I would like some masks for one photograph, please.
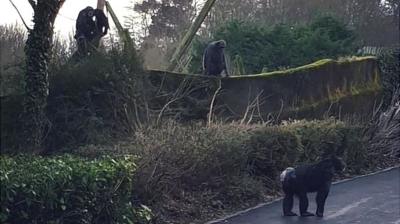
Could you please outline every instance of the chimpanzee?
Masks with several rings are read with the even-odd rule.
[[[317,192],[316,200],[317,206],[316,215],[319,217],[323,217],[325,201],[329,193],[330,188],[333,176],[335,172],[340,172],[344,169],[345,165],[342,159],[333,155],[332,155],[327,158],[315,164],[301,166],[294,168],[289,167],[281,174],[280,178],[285,196],[283,200],[283,212],[284,216],[297,216],[297,213],[292,212],[293,204],[293,196],[297,196],[299,200],[300,215],[304,217],[309,216],[314,216],[314,214],[307,211],[308,207],[308,203],[307,192]]]
[[[94,9],[89,6],[79,12],[78,17],[76,21],[76,33],[74,37],[75,39],[80,40],[78,39],[83,38],[86,40],[92,40],[94,37],[96,33],[96,24],[94,18]]]
[[[203,57],[203,74],[213,76],[219,76],[225,69],[226,76],[229,76],[226,64],[224,52],[224,48],[226,47],[226,43],[223,39],[218,41],[214,41],[210,43],[209,43],[204,52]]]
[[[82,52],[82,53],[87,51],[87,42],[91,42],[94,38],[100,38],[105,35],[106,35],[109,28],[108,20],[103,11],[99,9],[94,9],[89,6],[79,12],[78,17],[76,23],[76,33],[74,37],[78,43],[78,50]]]
[[[101,37],[107,34],[109,28],[109,24],[108,19],[105,15],[103,11],[104,10],[96,9],[95,9],[94,13],[96,25],[96,30],[99,35]]]

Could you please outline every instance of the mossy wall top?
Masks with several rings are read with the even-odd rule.
[[[242,116],[247,111],[249,107],[257,107],[258,114],[263,115],[280,111],[300,111],[312,107],[324,107],[318,110],[322,111],[328,107],[332,107],[332,104],[338,104],[346,98],[345,112],[352,112],[369,111],[381,89],[380,77],[378,65],[377,61],[375,57],[362,57],[360,58],[353,58],[335,61],[330,59],[324,59],[308,65],[283,71],[278,71],[267,73],[242,76],[237,76],[222,78],[210,77],[199,75],[190,75],[160,71],[149,71],[150,76],[162,78],[163,88],[167,88],[171,90],[180,86],[184,83],[194,85],[197,83],[206,81],[209,85],[208,88],[215,91],[219,85],[219,81],[221,81],[221,88],[216,99],[216,104],[225,106],[232,115]],[[357,102],[350,102],[348,97],[360,100],[359,95],[368,95],[363,101],[365,106],[353,108],[352,104]],[[314,114],[309,114],[310,118]]]

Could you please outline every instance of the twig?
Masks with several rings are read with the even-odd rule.
[[[15,9],[17,12],[24,25],[28,31],[32,30],[26,23],[17,7],[16,6],[13,2],[14,1],[10,0],[9,1]],[[31,4],[32,6],[32,0],[29,0],[29,1]]]
[[[280,102],[281,100],[281,106],[278,114],[276,118],[275,119],[276,122],[279,122],[280,117],[283,111],[284,106],[284,102],[281,97]]]
[[[245,121],[247,117],[247,115],[249,111],[250,104],[248,103],[250,103],[251,93],[251,86],[249,86],[249,90],[247,103],[246,110],[240,123],[241,124],[243,124]]]
[[[251,108],[251,113],[250,117],[246,123],[248,124],[252,121],[253,117],[255,111],[257,106],[258,106],[259,98],[263,93],[263,89],[262,91],[260,91],[254,99],[254,100],[250,102],[250,92],[249,94],[248,103],[246,109],[246,111],[240,123],[242,124],[246,121],[248,114],[250,111]]]
[[[328,119],[329,117],[329,115],[334,104],[332,101],[331,103],[327,110],[324,114],[324,116],[323,114],[324,119]]]
[[[256,108],[256,107],[259,108],[258,103],[259,105],[259,97],[262,95],[263,91],[263,89],[256,97],[250,105],[252,111],[250,117],[247,122],[247,125],[250,124],[253,118]]]
[[[211,125],[212,117],[214,102],[216,97],[218,93],[221,89],[222,85],[221,84],[221,78],[219,81],[219,86],[217,90],[215,92],[212,99],[210,106],[210,108],[208,116],[208,125]]]
[[[264,123],[265,123],[264,119],[263,119],[260,107],[260,103],[258,97],[257,100],[257,108],[258,114],[263,124]]]
[[[177,101],[178,100],[182,99],[184,97],[180,97],[173,99],[166,103],[163,107],[158,116],[156,123],[159,124],[160,121],[164,112],[170,104]]]
[[[134,106],[135,114],[136,122],[136,126],[141,127],[142,127],[142,123],[139,115],[139,111],[138,107],[137,102],[138,101],[134,100]]]

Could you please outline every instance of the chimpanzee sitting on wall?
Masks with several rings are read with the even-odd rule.
[[[107,34],[108,28],[109,30],[109,25],[108,20],[103,11],[99,9],[94,9],[89,6],[79,12],[78,17],[76,21],[76,33],[74,37],[77,41],[78,45],[78,50],[81,54],[88,51],[87,44],[96,38],[100,39],[102,37]]]
[[[226,63],[224,52],[224,48],[226,47],[226,43],[223,39],[218,41],[214,41],[210,43],[209,43],[204,52],[203,57],[203,74],[205,75],[216,76],[220,76],[223,71],[225,71],[227,77],[228,76],[229,76],[227,68]]]
[[[300,215],[304,217],[309,216],[314,216],[314,214],[307,211],[308,207],[308,203],[307,192],[317,192],[316,200],[317,206],[316,215],[319,217],[323,217],[325,201],[329,193],[330,188],[333,176],[335,172],[341,172],[345,166],[344,162],[339,158],[333,155],[315,164],[301,166],[294,168],[290,167],[283,171],[280,178],[285,196],[283,200],[283,212],[284,216],[297,216],[297,213],[292,212],[293,204],[293,196],[297,196],[299,200]]]

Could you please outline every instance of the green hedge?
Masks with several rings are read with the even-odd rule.
[[[343,158],[347,165],[347,171],[354,174],[370,168],[374,165],[366,152],[365,141],[363,138],[364,127],[357,125],[350,125],[343,122],[332,119],[327,120],[297,121],[277,126],[265,127],[252,131],[251,135],[250,142],[245,144],[249,146],[248,154],[247,171],[257,175],[265,175],[275,179],[285,167],[312,163],[320,160],[328,155],[334,154]]]
[[[89,161],[85,159],[67,155],[48,158],[44,157],[20,155],[15,157],[0,156],[1,204],[0,219],[1,223],[139,223],[149,217],[145,209],[136,209],[131,203],[132,177],[136,167],[132,157],[127,157],[115,159],[108,157]]]
[[[373,165],[371,159],[368,158],[368,154],[366,150],[366,139],[364,139],[364,135],[365,127],[361,125],[350,125],[343,122],[333,120],[333,119],[319,121],[315,120],[306,122],[300,122],[289,125],[289,128],[293,130],[301,139],[302,149],[299,153],[299,156],[297,160],[300,164],[314,162],[327,155],[334,154],[343,157],[346,163],[348,171],[352,173],[360,173],[362,170],[371,168]]]

